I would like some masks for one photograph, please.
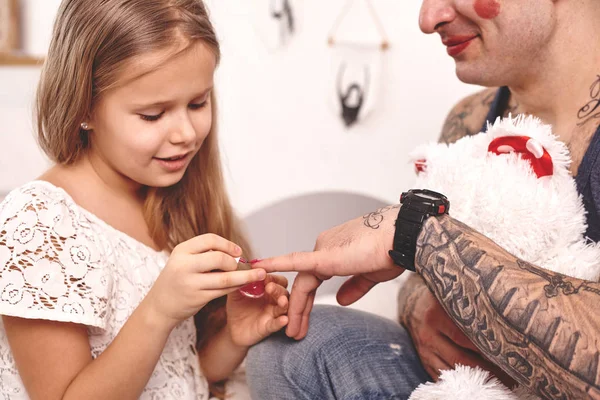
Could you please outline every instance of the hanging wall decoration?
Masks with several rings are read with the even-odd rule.
[[[343,87],[343,75],[347,64],[341,64],[338,74],[337,84],[338,90],[338,96],[342,110],[342,118],[346,126],[349,127],[357,122],[358,116],[364,103],[366,94],[369,89],[369,67],[364,65],[364,80],[361,84],[357,81],[352,81],[350,84]]]
[[[299,16],[302,9],[300,0],[253,0],[251,6],[253,15],[252,19],[257,33],[261,40],[269,51],[274,52],[286,47],[298,33],[299,29]]]
[[[291,36],[294,32],[295,19],[294,12],[291,5],[291,0],[271,0],[271,16],[277,21],[279,25],[280,37],[280,42],[285,43]]]
[[[378,88],[383,68],[383,55],[389,48],[389,43],[385,30],[377,13],[370,0],[347,0],[343,8],[334,23],[328,38],[328,42],[332,49],[331,66],[335,84],[335,95],[333,99],[333,108],[345,126],[349,128],[365,119],[375,107]],[[365,26],[365,14],[369,17],[370,22],[375,28],[376,40],[365,38],[364,32],[368,32],[369,28]],[[362,4],[363,10],[358,9]],[[367,12],[363,11],[366,6]]]

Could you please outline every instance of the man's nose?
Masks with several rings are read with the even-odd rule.
[[[456,12],[453,0],[423,0],[419,17],[419,24],[421,31],[427,34],[435,33],[438,28],[452,21],[456,18]]]

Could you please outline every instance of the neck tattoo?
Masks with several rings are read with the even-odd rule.
[[[577,117],[579,121],[576,126],[582,126],[586,124],[592,120],[600,120],[600,75],[597,75],[596,78],[590,87],[590,100],[583,106],[578,110]]]

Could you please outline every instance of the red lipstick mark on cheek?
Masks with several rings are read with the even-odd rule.
[[[474,4],[474,8],[479,17],[486,19],[492,19],[496,17],[500,14],[501,9],[501,5],[499,0],[475,0]]]

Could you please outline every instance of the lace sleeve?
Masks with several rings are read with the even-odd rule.
[[[21,317],[78,323],[106,329],[108,300],[112,285],[109,265],[102,253],[100,243],[85,221],[76,205],[57,194],[30,189],[11,194],[0,207],[0,314]]]

